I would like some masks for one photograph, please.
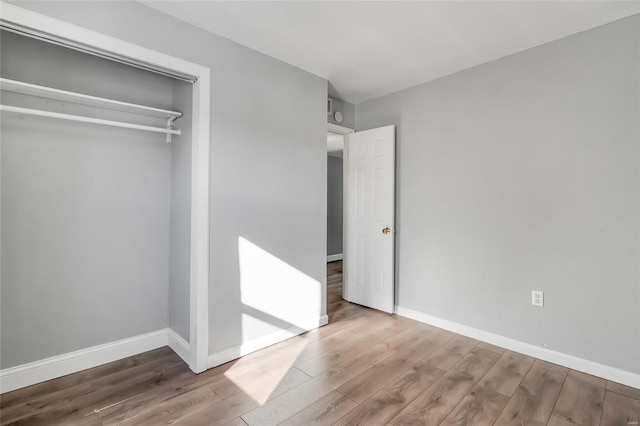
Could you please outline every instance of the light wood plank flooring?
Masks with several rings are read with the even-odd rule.
[[[640,420],[640,391],[407,319],[354,305],[342,300],[342,263],[328,263],[328,308],[330,324],[195,376],[169,348],[163,348],[2,395],[0,399],[0,424],[5,425],[236,425],[497,425],[607,425],[636,426]]]

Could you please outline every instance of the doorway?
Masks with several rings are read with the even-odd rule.
[[[327,262],[331,262],[338,261],[343,259],[343,157],[344,135],[328,132],[327,137]]]
[[[344,235],[343,216],[344,208],[343,204],[344,192],[344,166],[343,162],[344,142],[345,135],[354,132],[350,128],[329,124],[327,132],[327,314],[330,322],[343,315],[344,309],[349,304],[343,298],[343,258]]]
[[[328,159],[327,238],[328,262],[342,262],[327,269],[328,281],[334,285],[327,288],[327,300],[337,301],[344,300],[389,313],[394,311],[395,295],[394,286],[395,249],[395,125],[357,132],[347,128],[330,124],[328,128],[327,145]],[[335,294],[338,272],[341,280],[341,294]],[[327,311],[331,322],[331,307],[329,303]],[[342,174],[338,173],[342,162]],[[341,236],[342,244],[338,244]]]

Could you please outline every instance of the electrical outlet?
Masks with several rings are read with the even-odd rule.
[[[542,291],[538,291],[532,290],[532,305],[542,307],[544,306],[544,295]]]

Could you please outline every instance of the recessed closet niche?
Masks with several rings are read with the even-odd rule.
[[[56,45],[3,31],[0,35],[0,76],[4,78],[89,95],[182,112],[173,126],[183,132],[168,145],[165,134],[7,112],[1,112],[0,170],[1,200],[0,336],[0,369],[7,368],[163,329],[169,327],[189,342],[189,293],[191,158],[191,83]],[[127,121],[154,127],[166,127],[166,119],[2,90],[1,104],[116,121]]]

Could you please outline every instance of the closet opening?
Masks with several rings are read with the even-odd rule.
[[[0,66],[2,101],[0,155],[1,215],[1,361],[2,393],[159,347],[169,345],[196,373],[207,369],[208,332],[209,126],[209,69],[75,27],[72,36],[91,43],[97,51],[108,45],[110,54],[138,56],[148,64],[181,70],[194,76],[194,83],[15,33],[2,30],[0,36],[2,60]],[[3,10],[2,27],[10,21],[58,38],[73,26],[8,7]],[[47,89],[173,112],[169,117],[57,96]]]

